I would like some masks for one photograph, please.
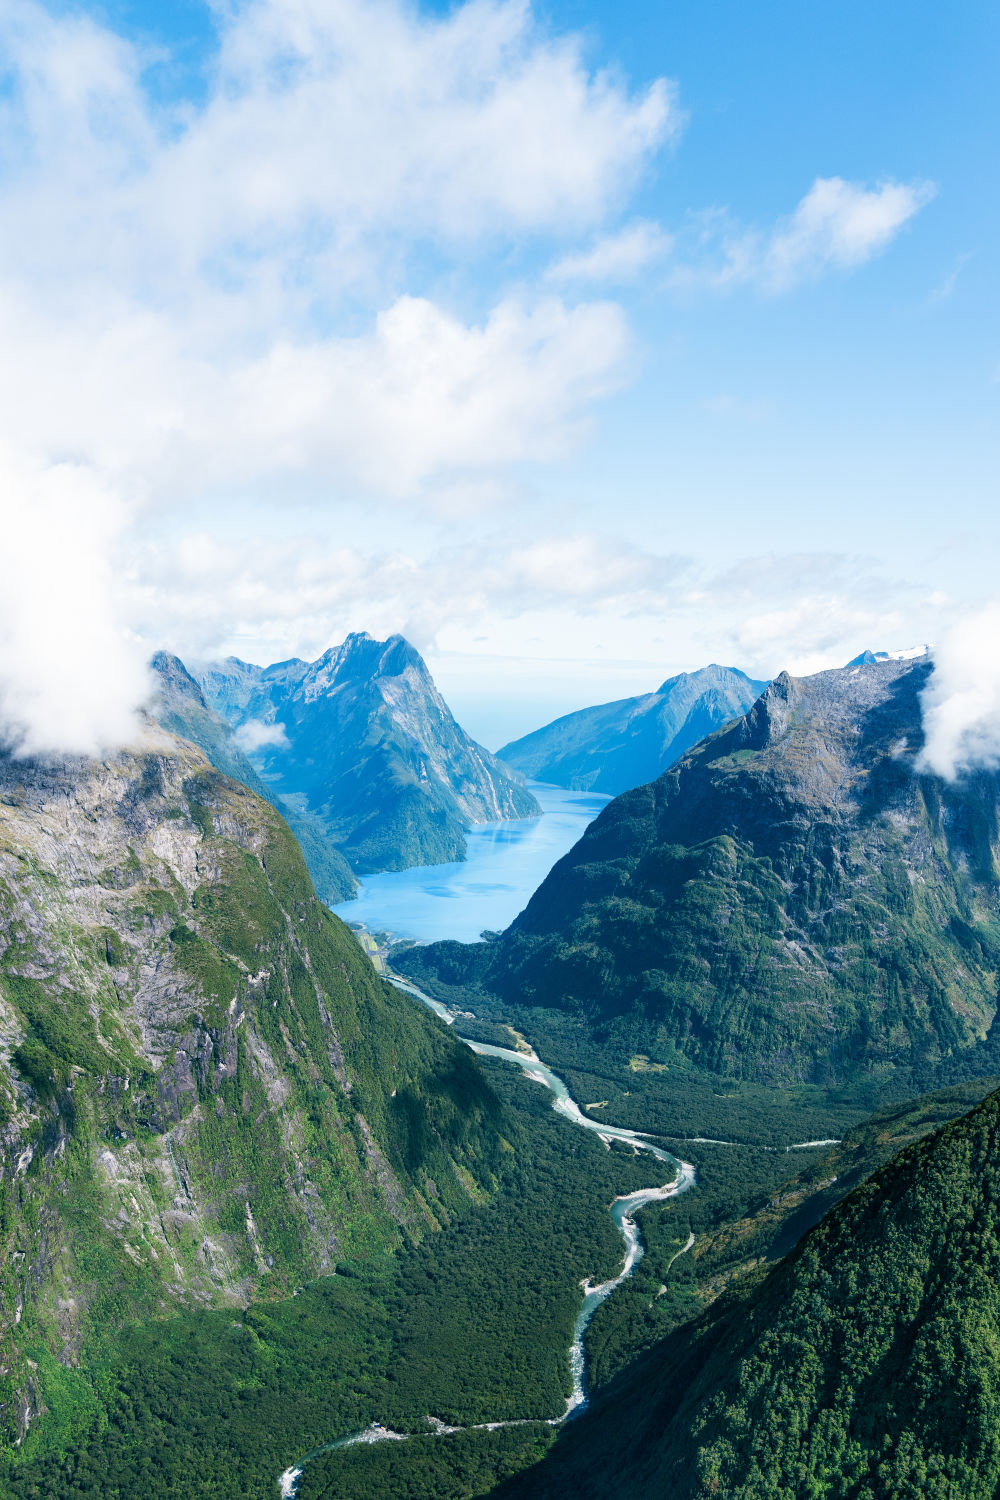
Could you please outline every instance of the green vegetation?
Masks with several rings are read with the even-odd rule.
[[[107,1500],[152,1500],[189,1494],[195,1473],[205,1500],[274,1496],[277,1475],[308,1452],[377,1420],[403,1432],[427,1432],[427,1413],[456,1425],[495,1420],[531,1421],[559,1415],[569,1389],[567,1355],[583,1277],[605,1278],[620,1267],[622,1246],[606,1208],[615,1195],[655,1181],[662,1168],[647,1157],[613,1151],[553,1113],[548,1094],[504,1063],[488,1063],[489,1078],[503,1106],[509,1164],[504,1191],[467,1209],[442,1231],[389,1255],[340,1262],[335,1276],[312,1282],[292,1298],[243,1310],[185,1313],[165,1321],[117,1327],[88,1341],[80,1370],[59,1373],[71,1386],[73,1420],[42,1421],[4,1476],[5,1494],[16,1500],[99,1494]],[[384,1471],[389,1491],[405,1473],[404,1493],[479,1494],[516,1467],[535,1459],[553,1430],[533,1427],[423,1441],[389,1453],[345,1451],[310,1463],[303,1498],[343,1479],[346,1494],[360,1493]],[[672,1209],[650,1208],[649,1225]]]
[[[315,898],[295,840],[274,810],[183,747],[171,755],[131,757],[81,770],[5,762],[0,817],[0,1026],[8,1043],[0,1074],[6,1169],[0,1176],[0,1448],[31,1438],[23,1452],[59,1433],[75,1379],[65,1369],[98,1370],[115,1341],[148,1320],[284,1297],[341,1259],[376,1256],[418,1241],[494,1193],[509,1163],[504,1112],[470,1053],[428,1015],[377,977],[347,930]],[[48,837],[51,806],[59,807],[59,839]],[[86,1410],[100,1392],[87,1375]],[[101,870],[99,883],[79,878],[86,868]]]
[[[539,1460],[554,1439],[552,1428],[536,1425],[493,1432],[467,1432],[441,1437],[415,1438],[403,1445],[389,1441],[371,1446],[358,1446],[323,1455],[310,1464],[299,1487],[300,1500],[372,1500],[376,1497],[405,1496],[407,1500],[466,1500],[487,1494],[498,1483]]]
[[[796,1089],[808,1084],[865,1112],[888,1099],[995,1070],[1000,1038],[992,1033],[1000,968],[1000,916],[995,897],[1000,858],[1000,777],[990,772],[947,784],[915,770],[921,738],[919,696],[929,667],[888,663],[796,681],[780,676],[746,718],[710,736],[655,782],[616,797],[545,880],[522,914],[498,941],[475,945],[439,944],[400,955],[396,962],[420,984],[449,986],[501,1000],[529,1034],[561,1011],[592,1071],[609,1060],[620,1068],[638,1053],[667,1072],[635,1075],[626,1088],[668,1099],[685,1064],[716,1077]]]
[[[700,1318],[663,1342],[610,1386],[591,1412],[561,1438],[549,1458],[501,1492],[534,1500],[572,1493],[593,1500],[662,1492],[687,1500],[718,1494],[737,1500],[873,1500],[886,1495],[913,1500],[992,1500],[1000,1480],[998,1323],[1000,1311],[1000,1094],[993,1094],[968,1115],[906,1148],[838,1205],[771,1272],[746,1275]]]

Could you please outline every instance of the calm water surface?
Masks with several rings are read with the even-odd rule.
[[[362,923],[372,930],[390,932],[400,938],[434,941],[444,939],[475,942],[483,929],[500,930],[509,925],[558,859],[571,848],[609,799],[601,794],[574,792],[538,783],[528,783],[544,811],[540,818],[481,825],[468,831],[468,860],[367,877],[362,881],[357,898],[333,908],[347,922]]]

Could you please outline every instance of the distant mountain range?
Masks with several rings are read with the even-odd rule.
[[[985,771],[950,784],[916,770],[922,735],[919,697],[932,666],[923,658],[869,662],[800,679],[781,674],[746,715],[703,741],[656,781],[615,798],[553,870],[506,933],[490,945],[435,945],[405,956],[406,971],[433,981],[436,967],[520,1007],[541,1007],[575,1014],[599,1036],[666,1062],[676,1050],[705,1069],[735,1077],[839,1086],[852,1078],[926,1087],[960,1078],[962,1066],[991,1071],[981,1054],[996,1051],[997,974],[1000,970],[1000,913],[996,898],[1000,840],[1000,775]]]
[[[589,790],[613,795],[653,780],[703,737],[746,712],[767,684],[751,679],[737,669],[713,665],[669,678],[653,693],[580,710],[564,716],[500,749],[499,758],[529,778],[577,790]]]
[[[264,668],[232,658],[202,667],[197,675],[208,705],[232,727],[264,784],[297,814],[309,818],[358,874],[464,859],[468,825],[540,814],[539,804],[517,776],[465,733],[454,719],[418,652],[399,634],[380,642],[363,633],[353,635],[312,663],[296,659]]]

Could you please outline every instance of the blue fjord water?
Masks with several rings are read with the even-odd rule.
[[[475,826],[469,832],[467,861],[386,873],[363,878],[357,899],[341,903],[333,909],[345,922],[362,924],[374,932],[387,932],[399,938],[429,941],[452,939],[468,942],[477,941],[482,930],[503,930],[520,911],[557,860],[571,848],[589,824],[610,799],[600,794],[575,792],[544,784],[528,782],[543,810],[543,817]]]

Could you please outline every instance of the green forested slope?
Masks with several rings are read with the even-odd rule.
[[[278,814],[249,790],[217,773],[197,750],[155,729],[156,749],[94,762],[46,764],[0,759],[0,1443],[21,1440],[59,1393],[59,1366],[77,1365],[93,1342],[140,1319],[282,1295],[346,1257],[374,1254],[423,1235],[492,1190],[505,1164],[502,1110],[471,1055],[428,1016],[376,977],[348,930],[316,900],[296,843]]]
[[[566,1429],[549,1459],[501,1491],[505,1500],[541,1500],[573,1493],[585,1500],[664,1495],[683,1500],[722,1495],[729,1500],[875,1500],[992,1500],[1000,1481],[1000,1097],[996,1092],[971,1113],[903,1151],[840,1204],[774,1270],[745,1277],[698,1321],[662,1343],[596,1400],[592,1412]]]
[[[962,1075],[957,1061],[987,1039],[996,1013],[1000,949],[1000,776],[984,771],[949,785],[919,771],[920,696],[930,665],[888,662],[774,682],[746,717],[704,741],[657,781],[616,798],[553,870],[519,918],[497,942],[475,946],[441,945],[402,956],[398,964],[422,982],[438,977],[479,986],[514,1006],[563,1011],[578,1019],[601,1046],[630,1050],[669,1066],[679,1051],[691,1064],[732,1077],[835,1087],[859,1079],[905,1093]],[[965,1074],[990,1072],[989,1047]]]

